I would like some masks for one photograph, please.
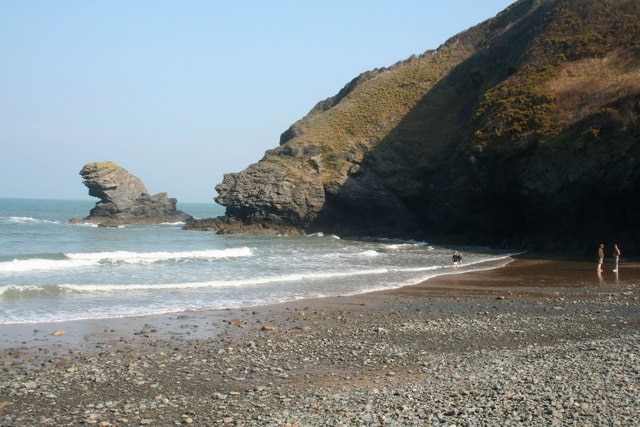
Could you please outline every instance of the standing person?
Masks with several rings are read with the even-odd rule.
[[[618,273],[619,256],[620,258],[621,252],[617,244],[614,244],[613,257],[614,255],[615,261],[615,268],[613,271]]]
[[[597,272],[600,273],[603,271],[602,266],[604,258],[604,244],[601,243],[598,248],[597,252],[598,262],[597,268]]]
[[[458,253],[454,251],[453,256],[452,254],[452,259],[453,267],[454,269],[458,267],[458,262],[459,264],[458,257]]]

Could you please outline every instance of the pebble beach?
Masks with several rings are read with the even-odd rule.
[[[246,309],[176,313],[171,315],[31,325],[1,325],[0,426],[183,426],[522,426],[640,426],[640,264],[623,262],[618,275],[608,270],[597,276],[594,263],[536,258],[529,255],[495,271],[450,274],[400,289],[352,296],[306,300]]]

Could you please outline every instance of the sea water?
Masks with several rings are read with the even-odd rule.
[[[108,318],[195,310],[246,307],[305,298],[358,294],[418,283],[430,277],[455,271],[492,268],[508,263],[511,259],[508,253],[482,248],[463,248],[463,269],[452,270],[451,254],[460,248],[444,247],[420,241],[399,241],[388,239],[348,240],[334,235],[284,236],[219,235],[211,232],[182,230],[182,223],[151,225],[128,225],[117,228],[104,228],[89,224],[68,224],[67,219],[87,216],[95,201],[0,199],[0,324],[51,322],[64,320]],[[213,203],[179,203],[178,208],[198,218],[214,217],[223,214],[223,208]]]

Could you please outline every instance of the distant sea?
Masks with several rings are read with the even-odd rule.
[[[108,318],[209,309],[247,307],[306,298],[357,294],[418,283],[428,278],[452,272],[452,250],[463,250],[463,271],[495,268],[511,261],[509,254],[485,248],[456,248],[439,246],[428,242],[385,239],[354,241],[332,235],[282,236],[219,235],[209,232],[182,230],[182,223],[154,225],[129,225],[119,228],[103,228],[88,224],[67,224],[66,219],[86,217],[96,201],[0,199],[0,324],[52,322],[67,320]],[[179,203],[178,208],[196,217],[203,218],[219,216],[224,212],[222,207],[213,203]]]

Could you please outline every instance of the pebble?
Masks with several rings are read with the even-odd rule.
[[[69,352],[55,346],[46,351],[25,347],[2,350],[3,363],[0,374],[0,423],[1,427],[32,425],[120,425],[353,426],[370,425],[393,426],[562,425],[597,425],[640,426],[640,331],[638,298],[633,295],[613,299],[585,300],[520,301],[511,297],[495,305],[495,299],[419,299],[386,303],[380,307],[359,309],[356,313],[344,308],[304,311],[304,315],[293,317],[272,313],[266,318],[232,319],[221,332],[205,339],[161,338],[151,343],[142,333],[128,338],[125,342],[99,343]]]

